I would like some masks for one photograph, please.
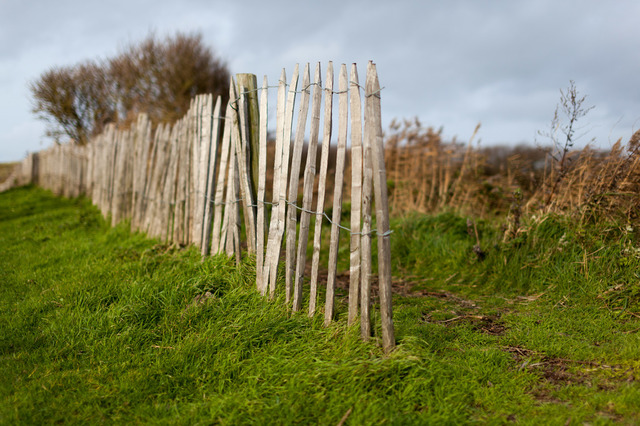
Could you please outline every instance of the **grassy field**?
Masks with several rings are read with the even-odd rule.
[[[500,222],[472,222],[451,213],[409,216],[393,222],[394,312],[398,349],[385,356],[376,338],[367,344],[359,339],[357,327],[347,330],[344,303],[339,303],[339,321],[324,329],[321,314],[312,319],[286,310],[283,298],[270,301],[255,293],[251,258],[236,269],[234,261],[218,255],[201,262],[197,250],[172,247],[129,232],[125,223],[111,229],[86,199],[63,200],[37,188],[16,188],[0,196],[0,424],[15,424],[115,422],[119,423],[328,424],[449,424],[518,422],[528,424],[638,423],[640,395],[640,231],[624,223],[595,223],[579,225],[564,217],[551,215],[526,221],[518,235],[504,243]]]

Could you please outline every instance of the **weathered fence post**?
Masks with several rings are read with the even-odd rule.
[[[248,118],[248,122],[246,127],[248,131],[249,158],[251,187],[253,194],[253,199],[257,198],[257,192],[259,176],[259,148],[260,126],[260,116],[257,89],[257,78],[255,74],[245,73],[236,74],[237,90],[239,96],[245,96],[245,101],[247,106]]]
[[[325,312],[325,326],[329,325],[333,318],[334,314],[334,299],[337,269],[339,237],[339,227],[342,209],[343,187],[345,163],[346,151],[346,143],[348,135],[348,82],[346,65],[342,64],[339,77],[339,110],[338,143],[336,162],[336,169],[332,217],[331,236],[328,271]]]
[[[232,146],[236,154],[236,171],[238,179],[238,184],[234,190],[239,190],[240,198],[243,204],[244,218],[248,252],[255,253],[255,231],[254,198],[250,178],[248,153],[248,141],[246,127],[246,119],[247,113],[246,109],[245,96],[243,95],[238,96],[234,82],[232,77],[230,87],[230,102],[234,103],[232,127]]]
[[[278,196],[277,201],[277,212],[272,210],[272,227],[276,219],[273,236],[270,235],[267,247],[267,252],[269,256],[269,260],[265,267],[265,277],[268,277],[270,297],[274,299],[276,284],[278,259],[285,227],[285,218],[287,201],[286,196],[288,170],[294,107],[299,74],[299,65],[296,64],[290,83],[290,87],[285,106],[284,94],[286,89],[285,75],[283,70],[278,95],[278,124],[276,134],[276,155],[274,179],[274,199],[277,188]],[[279,146],[282,153],[277,152]],[[280,103],[284,109],[281,110]]]
[[[295,139],[291,162],[289,181],[288,195],[287,199],[290,206],[288,209],[286,221],[286,248],[285,271],[285,298],[288,303],[293,295],[293,279],[295,272],[296,234],[297,222],[297,197],[303,145],[304,145],[304,139],[306,122],[309,108],[310,90],[310,77],[309,64],[306,64],[303,73],[303,80]]]
[[[260,100],[260,121],[259,125],[260,129],[259,139],[258,162],[259,169],[257,198],[256,243],[256,285],[258,290],[262,291],[264,284],[264,268],[265,230],[266,212],[264,207],[266,187],[267,161],[267,126],[268,122],[267,118],[268,104],[268,83],[267,76],[264,76],[262,90]]]
[[[214,207],[213,203],[214,193],[217,189],[215,184],[217,171],[216,162],[218,155],[218,147],[220,136],[220,125],[221,97],[218,95],[212,113],[212,120],[211,139],[206,161],[208,165],[206,187],[204,212],[202,236],[201,254],[205,256],[209,254],[211,250],[210,246],[212,235],[211,227],[213,218]]]
[[[366,104],[365,126],[368,130],[368,137],[372,152],[373,175],[378,243],[378,265],[379,287],[383,346],[386,351],[392,350],[395,346],[394,328],[392,314],[391,272],[389,226],[388,201],[386,174],[384,160],[383,133],[381,123],[380,88],[376,68],[373,62],[368,63],[365,92]]]
[[[350,261],[349,307],[348,312],[348,325],[353,324],[357,318],[360,293],[361,255],[360,239],[361,219],[362,187],[362,114],[359,82],[356,64],[352,64],[350,79],[350,87],[349,91],[351,115],[351,177],[352,181],[351,194],[351,210]]]
[[[326,180],[332,133],[333,91],[334,78],[333,63],[329,61],[327,69],[327,74],[325,83],[324,118],[323,138],[320,165],[318,187],[318,192],[316,204],[316,214],[314,232],[312,264],[310,287],[309,316],[314,316],[317,303],[317,291],[319,260],[321,247],[321,237],[326,187]]]

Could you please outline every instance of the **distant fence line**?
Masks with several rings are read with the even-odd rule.
[[[199,246],[203,256],[223,252],[240,260],[243,242],[256,259],[256,287],[264,295],[274,297],[280,254],[285,234],[285,296],[295,312],[302,308],[307,248],[312,217],[314,224],[308,310],[310,317],[316,313],[322,224],[327,222],[331,230],[326,297],[324,308],[325,325],[333,320],[340,228],[350,232],[350,274],[348,324],[353,324],[359,317],[362,337],[367,340],[372,334],[371,317],[372,238],[376,234],[378,253],[378,279],[383,347],[389,351],[395,344],[392,315],[388,202],[380,105],[380,89],[375,63],[368,63],[363,98],[355,63],[348,77],[344,63],[339,70],[338,90],[334,90],[334,70],[329,61],[323,85],[319,63],[316,67],[312,83],[308,63],[300,78],[297,64],[288,83],[283,69],[277,88],[275,152],[272,164],[267,165],[267,107],[269,86],[265,75],[262,87],[258,89],[254,75],[238,74],[238,84],[231,80],[229,102],[223,109],[221,98],[203,94],[194,98],[187,114],[173,125],[159,125],[153,133],[148,117],[142,113],[128,130],[118,130],[113,124],[85,146],[63,144],[29,155],[18,168],[16,183],[21,184],[32,182],[68,198],[86,194],[113,224],[129,218],[131,227],[161,240]],[[327,179],[335,95],[338,99],[337,151],[331,219],[324,212],[325,198],[328,194]],[[348,138],[351,145],[350,227],[340,226]],[[308,145],[301,195],[299,191],[305,135]],[[271,200],[266,200],[268,167],[273,169]],[[295,103],[299,103],[295,132],[292,139]],[[319,170],[316,174],[318,150],[320,154]],[[309,132],[304,132],[309,120]]]

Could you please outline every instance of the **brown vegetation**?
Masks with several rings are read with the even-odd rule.
[[[466,147],[456,141],[444,142],[441,133],[430,127],[424,128],[418,120],[394,122],[386,141],[386,158],[390,189],[390,208],[396,215],[411,212],[435,212],[446,208],[481,217],[497,213],[515,213],[514,206],[519,205],[516,210],[531,213],[571,213],[583,221],[599,214],[633,221],[637,219],[640,205],[640,131],[636,132],[625,145],[620,139],[609,152],[588,147],[577,151],[562,146],[560,161],[554,160],[554,148],[520,146],[483,148],[475,147],[471,140]]]

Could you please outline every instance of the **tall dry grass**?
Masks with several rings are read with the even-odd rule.
[[[418,120],[393,121],[386,136],[385,155],[390,192],[390,210],[395,216],[411,212],[430,213],[448,209],[478,217],[508,214],[516,202],[523,213],[556,213],[571,214],[584,221],[601,215],[633,221],[638,219],[640,203],[640,131],[634,133],[626,144],[619,140],[608,152],[589,147],[568,152],[566,160],[560,166],[551,148],[519,146],[481,148],[474,140],[479,124],[470,141],[464,144],[457,141],[444,141],[441,130],[423,126]]]
[[[597,151],[588,146],[582,150],[570,152],[570,163],[566,171],[552,165],[547,168],[541,188],[531,196],[527,203],[528,209],[560,213],[570,213],[583,220],[605,216],[610,219],[623,218],[630,222],[634,222],[639,218],[640,196],[640,130],[634,133],[626,144],[620,138],[609,151]]]
[[[419,120],[394,121],[386,138],[386,146],[385,157],[390,188],[390,208],[393,213],[399,215],[409,212],[417,212],[426,213],[449,209],[459,210],[481,216],[493,211],[508,208],[509,203],[508,194],[517,188],[525,169],[520,156],[513,152],[496,161],[498,156],[496,150],[482,150],[475,144],[474,138],[480,128],[479,123],[468,143],[464,144],[457,141],[444,141],[441,130],[436,131],[431,127],[423,127]],[[504,155],[504,148],[500,153]]]

